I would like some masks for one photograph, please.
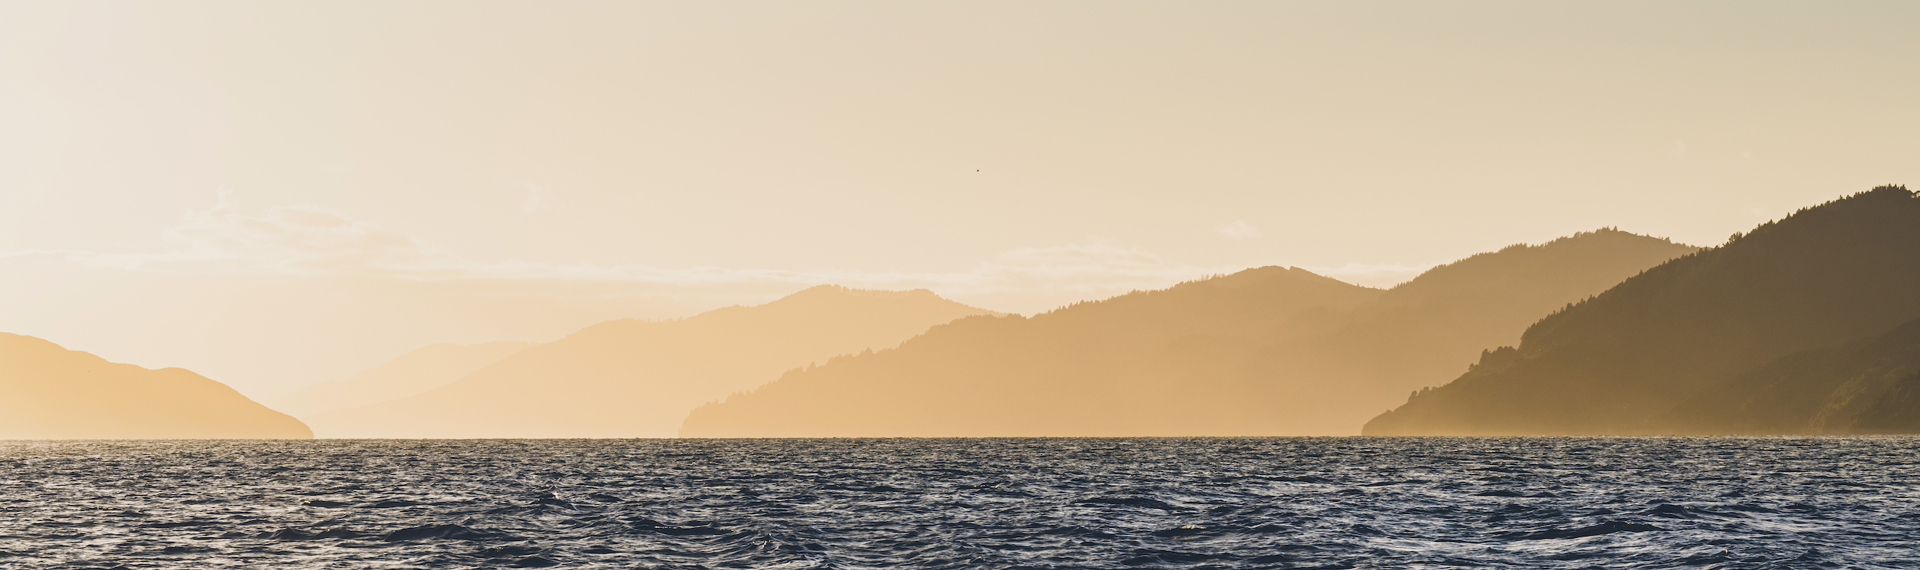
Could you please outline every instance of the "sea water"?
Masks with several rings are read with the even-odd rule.
[[[496,567],[680,568],[1920,568],[1920,439],[1886,438],[1386,438],[292,441],[0,442],[0,568],[451,568]]]

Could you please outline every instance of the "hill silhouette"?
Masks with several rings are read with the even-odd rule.
[[[275,408],[297,416],[308,416],[318,413],[394,400],[447,385],[532,345],[525,342],[493,342],[468,345],[446,343],[430,345],[408,353],[373,368],[362,371],[345,380],[319,383],[270,400]]]
[[[819,368],[791,371],[775,383],[693,411],[680,433],[687,437],[1261,435],[1355,433],[1370,414],[1402,398],[1419,377],[1432,382],[1465,367],[1483,340],[1516,337],[1525,325],[1552,308],[1599,291],[1640,270],[1693,249],[1688,246],[1605,229],[1536,246],[1517,246],[1440,267],[1389,291],[1354,286],[1297,268],[1268,267],[1072,306],[1032,317],[969,318],[939,327],[892,350],[834,360]]]
[[[1649,267],[1697,251],[1696,247],[1611,229],[1600,229],[1533,245],[1520,244],[1435,267],[1381,295],[1379,299],[1356,310],[1351,319],[1328,332],[1268,346],[1253,357],[1244,381],[1280,383],[1291,396],[1270,404],[1282,433],[1300,435],[1353,435],[1378,412],[1404,401],[1410,391],[1442,383],[1460,373],[1485,347],[1514,344],[1528,325],[1565,304],[1592,296]]]
[[[928,291],[868,291],[820,285],[760,306],[724,308],[673,321],[616,320],[593,325],[560,340],[520,351],[445,386],[393,401],[314,415],[308,419],[322,437],[671,437],[687,412],[698,404],[771,381],[786,369],[895,343],[959,317],[992,313],[941,298]]]
[[[1741,375],[1793,353],[1840,345],[1880,334],[1920,316],[1920,199],[1903,187],[1886,186],[1801,211],[1730,239],[1728,243],[1655,267],[1599,295],[1544,318],[1527,330],[1518,346],[1487,351],[1474,368],[1450,384],[1417,394],[1402,406],[1370,421],[1365,433],[1379,435],[1645,434],[1687,432],[1734,433],[1775,420],[1750,419],[1710,425],[1679,417],[1676,407],[1736,382]],[[1738,405],[1749,397],[1723,391],[1720,400],[1688,405],[1695,410]],[[1764,375],[1748,382],[1764,384]]]
[[[1132,435],[1164,432],[1174,426],[1206,432],[1235,432],[1271,398],[1256,386],[1195,384],[1184,379],[1229,376],[1243,355],[1274,335],[1312,329],[1380,296],[1381,291],[1340,282],[1296,268],[1265,267],[1154,291],[1136,292],[1097,302],[1080,303],[1036,316],[973,317],[936,327],[894,349],[831,361],[812,370],[796,370],[753,392],[695,410],[680,431],[684,437],[997,436]]]
[[[1714,434],[1861,434],[1920,433],[1920,320],[1908,322],[1884,334],[1838,346],[1799,352],[1779,359],[1744,374],[1729,383],[1697,394],[1661,419],[1663,425],[1675,426],[1678,432]]]
[[[129,364],[112,363],[90,353],[68,350],[51,342],[28,336],[0,333],[0,439],[305,439],[313,435],[301,421],[256,403],[223,384],[179,368],[152,370]]]

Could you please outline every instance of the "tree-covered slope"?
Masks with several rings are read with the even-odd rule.
[[[1662,420],[1684,432],[1718,434],[1821,434],[1920,433],[1920,319],[1903,324],[1886,333],[1843,345],[1800,352],[1772,361],[1721,386],[1706,391],[1679,405]]]
[[[1409,391],[1441,384],[1461,373],[1485,347],[1514,344],[1529,325],[1567,303],[1589,298],[1644,270],[1699,249],[1692,246],[1611,229],[1600,229],[1533,245],[1520,244],[1432,268],[1355,311],[1351,318],[1325,333],[1278,343],[1259,351],[1246,371],[1248,380],[1283,385],[1288,396],[1270,403],[1275,414],[1287,417],[1288,435],[1354,435],[1368,419],[1404,401]]]
[[[1779,357],[1876,335],[1920,316],[1920,197],[1902,187],[1886,186],[1811,208],[1734,237],[1727,244],[1671,261],[1626,281],[1592,299],[1569,306],[1528,328],[1518,347],[1488,351],[1479,364],[1450,384],[1418,394],[1404,405],[1369,422],[1365,433],[1379,435],[1629,434],[1699,430],[1704,426],[1675,424],[1669,411],[1685,401],[1732,381],[1739,375]]]
[[[1468,364],[1482,345],[1516,340],[1525,326],[1555,307],[1602,291],[1624,278],[1694,249],[1687,245],[1603,229],[1536,245],[1519,245],[1441,266],[1387,292],[1357,287],[1297,269],[1270,267],[1072,306],[1026,319],[1016,317],[968,319],[934,329],[896,349],[832,361],[818,368],[794,371],[759,390],[700,408],[690,415],[680,434],[699,437],[818,436],[1344,435],[1357,433],[1367,418],[1404,398],[1410,388],[1439,383]]]

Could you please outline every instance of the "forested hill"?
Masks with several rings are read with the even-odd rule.
[[[1404,405],[1369,422],[1365,433],[1378,435],[1617,434],[1668,433],[1720,429],[1676,420],[1673,411],[1679,404],[1731,383],[1740,375],[1783,356],[1885,333],[1898,324],[1920,317],[1920,197],[1900,186],[1886,186],[1801,211],[1728,240],[1726,244],[1671,261],[1626,281],[1596,297],[1565,308],[1528,328],[1518,347],[1488,351],[1475,368],[1448,385],[1418,394]]]
[[[830,362],[815,369],[794,371],[761,389],[695,410],[680,433],[688,437],[927,436],[1316,435],[1357,433],[1367,418],[1404,399],[1408,389],[1441,383],[1464,368],[1487,342],[1512,342],[1527,325],[1554,308],[1602,291],[1618,281],[1694,248],[1662,240],[1604,229],[1533,246],[1516,246],[1442,266],[1389,291],[1357,287],[1295,268],[1268,267],[1069,307],[1029,318],[970,318],[937,328],[895,349]]]
[[[1569,303],[1588,298],[1644,270],[1699,249],[1688,245],[1605,228],[1533,245],[1516,245],[1438,266],[1390,290],[1329,332],[1273,344],[1257,353],[1245,370],[1245,381],[1279,385],[1289,396],[1269,403],[1284,433],[1304,435],[1354,435],[1372,417],[1405,401],[1409,391],[1445,383],[1466,369],[1485,347],[1516,343],[1528,325]]]
[[[1920,320],[1908,322],[1884,334],[1839,346],[1799,352],[1764,365],[1725,385],[1700,393],[1676,408],[1663,421],[1686,433],[1723,434],[1855,434],[1920,433]]]
[[[1344,283],[1297,268],[1264,267],[1153,291],[1136,292],[1097,302],[1080,303],[1037,316],[973,317],[937,327],[895,349],[831,361],[812,370],[796,370],[763,388],[694,410],[680,432],[684,437],[965,436],[1134,435],[1172,433],[1235,434],[1256,428],[1274,395],[1257,386],[1218,383],[1217,379],[1230,378],[1249,351],[1275,337],[1320,329],[1380,295],[1383,291]]]

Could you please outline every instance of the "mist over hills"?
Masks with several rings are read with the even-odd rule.
[[[1233,432],[1270,397],[1255,386],[1201,386],[1184,380],[1227,376],[1238,363],[1234,358],[1269,338],[1315,327],[1310,323],[1331,321],[1379,296],[1382,291],[1348,284],[1295,268],[1267,267],[1183,284],[1164,290],[1136,292],[1097,302],[1080,303],[1029,318],[1017,316],[968,318],[937,327],[893,349],[832,361],[814,369],[792,372],[757,390],[693,411],[680,433],[686,437],[979,436],[1101,435],[1163,431],[1168,423],[1217,422],[1202,429]],[[1193,417],[1197,407],[1207,410],[1205,417]]]
[[[1785,356],[1744,374],[1729,383],[1705,391],[1680,404],[1660,421],[1688,433],[1729,434],[1853,434],[1920,433],[1920,319],[1897,326],[1893,331],[1842,345],[1800,352]]]
[[[69,350],[47,341],[29,336],[0,333],[0,439],[311,439],[312,433],[301,421],[253,402],[228,386],[181,368],[151,370],[134,365],[113,363],[89,353]]]
[[[1439,266],[1385,292],[1377,301],[1357,309],[1349,320],[1325,333],[1270,345],[1251,357],[1246,382],[1279,382],[1296,395],[1272,403],[1272,412],[1285,418],[1274,420],[1290,434],[1349,435],[1357,433],[1364,422],[1380,412],[1404,401],[1410,391],[1443,383],[1474,362],[1485,347],[1516,343],[1527,326],[1551,311],[1600,292],[1645,269],[1698,250],[1694,247],[1607,228],[1532,245],[1520,244]]]
[[[468,345],[441,343],[420,348],[370,369],[362,371],[345,380],[319,383],[297,391],[269,399],[269,403],[277,409],[300,416],[377,403],[406,397],[449,384],[532,345],[526,342],[493,342]]]
[[[1389,291],[1350,285],[1296,268],[1267,267],[1068,307],[1040,315],[965,319],[936,328],[891,350],[831,361],[817,368],[790,371],[777,382],[693,411],[680,432],[685,437],[1239,435],[1355,433],[1368,417],[1404,398],[1410,388],[1437,383],[1464,368],[1486,340],[1510,339],[1545,311],[1598,292],[1643,269],[1694,250],[1690,246],[1603,229],[1535,246],[1515,246],[1436,268]]]
[[[1902,331],[1889,331],[1920,316],[1920,197],[1902,187],[1885,186],[1811,208],[1736,236],[1727,243],[1653,268],[1599,295],[1544,318],[1527,330],[1517,348],[1490,349],[1473,369],[1450,384],[1417,394],[1402,406],[1369,422],[1365,432],[1374,435],[1435,435],[1749,433],[1842,428],[1859,415],[1819,416],[1842,395],[1838,409],[1865,413],[1846,397],[1903,394],[1887,384],[1899,374],[1871,382],[1885,390],[1836,394],[1835,374],[1866,373],[1897,360]],[[1805,402],[1787,401],[1810,396],[1818,403],[1810,417]],[[1829,347],[1842,348],[1783,359],[1792,354]],[[1882,345],[1861,339],[1889,334]]]
[[[818,286],[760,306],[724,308],[673,321],[614,320],[594,325],[554,342],[528,347],[447,385],[392,401],[314,415],[307,419],[322,437],[671,437],[688,411],[696,405],[776,379],[781,371],[834,357],[898,343],[936,324],[991,312],[943,299],[926,290],[894,292]]]

